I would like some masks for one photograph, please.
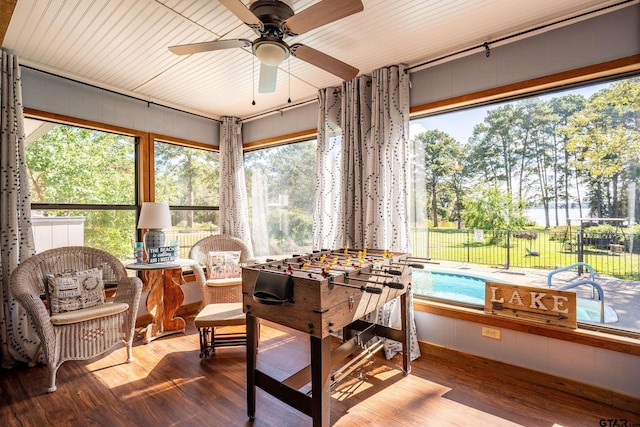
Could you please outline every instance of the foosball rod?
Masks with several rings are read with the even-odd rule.
[[[366,283],[383,285],[395,289],[404,289],[404,285],[397,282],[384,282],[361,279],[346,276],[346,280],[353,280]],[[371,293],[380,294],[383,290],[379,288],[367,286],[353,285],[343,282],[333,282],[334,285],[346,286],[356,288]],[[326,271],[322,268],[321,272],[309,272],[306,268],[305,270],[291,267],[289,264],[286,268],[279,271],[285,272],[289,271],[306,272],[309,274],[320,274],[324,273],[328,275],[332,270]],[[389,275],[383,275],[361,272],[361,274],[374,276],[375,277],[382,277],[388,279],[393,279],[393,276]],[[321,269],[319,266],[310,266],[307,268]],[[333,274],[333,276],[339,276],[339,274]]]
[[[378,288],[374,286],[356,285],[343,282],[333,282],[332,281],[333,285],[338,285],[358,289],[362,291],[374,294],[382,294],[382,288]],[[305,272],[310,275],[315,274],[321,274],[321,272],[309,272],[306,270],[291,268],[280,269],[278,265],[268,265],[273,268],[277,268],[277,272],[284,274],[295,271],[300,272]],[[366,280],[356,279],[359,281],[365,282],[371,284],[385,284],[380,282],[375,282]],[[267,271],[273,271],[272,269]]]
[[[333,257],[347,258],[358,259],[356,260],[368,258],[375,259],[392,259],[389,257],[385,257],[381,254],[370,254],[368,253],[360,258],[358,258],[358,253],[355,251],[347,251],[346,253],[343,251],[336,251],[332,252],[323,252],[315,253],[308,255],[311,258],[315,258],[319,259],[321,256],[325,255],[326,258]]]
[[[343,268],[340,268],[340,265],[337,269],[333,264],[327,271],[326,267],[310,265],[305,269],[299,269],[291,267],[291,270],[296,271],[306,271],[311,268],[316,269],[320,269],[327,274],[330,272],[340,272],[349,273],[349,271]],[[401,272],[380,274],[373,272],[369,272],[359,271],[360,274],[365,275],[384,278],[389,279],[393,279],[394,277],[402,274]],[[351,279],[350,275],[346,278]],[[318,273],[311,273],[314,274],[320,274]],[[380,270],[374,270],[377,271],[382,271]],[[380,282],[374,282],[377,283],[382,283]]]
[[[334,387],[337,383],[341,381],[347,376],[362,365],[377,352],[384,347],[384,341],[380,340],[375,343],[368,348],[364,350],[355,357],[350,361],[338,369],[331,377],[332,383],[331,381],[330,387]]]
[[[404,284],[397,282],[387,282],[371,281],[369,280],[350,277],[348,277],[347,280],[351,281],[351,280],[381,285],[389,287],[393,289],[404,289]],[[337,284],[339,283],[334,283]]]
[[[420,269],[424,269],[424,264],[420,263],[412,262],[395,262],[397,263],[392,263],[388,265],[391,266],[396,266],[404,268],[404,267],[408,267]]]

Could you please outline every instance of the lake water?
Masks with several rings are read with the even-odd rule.
[[[545,219],[544,208],[531,208],[529,209],[525,209],[524,215],[528,220],[535,221],[536,225],[545,226]],[[559,225],[566,225],[565,210],[564,208],[559,208],[558,215]],[[581,217],[579,208],[569,208],[569,219],[575,219]],[[556,226],[555,217],[555,209],[550,208],[549,211],[550,226]],[[589,208],[585,206],[582,209],[582,217],[589,217]],[[572,225],[579,225],[578,221],[572,221]]]

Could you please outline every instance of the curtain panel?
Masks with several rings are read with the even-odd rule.
[[[362,141],[365,146],[363,211],[364,243],[363,247],[376,248],[387,248],[395,251],[408,252],[410,248],[409,241],[408,199],[409,173],[409,77],[403,65],[375,69],[372,74],[371,117],[371,134]]]
[[[319,90],[320,110],[318,128],[318,142],[316,166],[316,194],[313,227],[313,242],[316,249],[337,247],[380,248],[405,252],[409,251],[408,196],[409,174],[409,77],[402,65],[375,70],[371,76],[359,76],[349,82],[344,82],[340,91],[336,87]]]
[[[253,250],[248,213],[248,204],[242,146],[241,121],[237,118],[230,117],[223,117],[221,124],[219,153],[220,157],[220,232],[240,239],[246,244],[249,250],[248,259],[253,259]]]
[[[319,90],[319,108],[318,131],[316,154],[316,165],[314,203],[314,213],[312,227],[314,248],[336,248],[344,245],[342,230],[335,218],[335,214],[341,210],[342,200],[342,190],[344,175],[342,171],[342,145],[343,137],[340,125],[341,107],[341,90],[337,86]]]
[[[344,173],[342,191],[342,207],[338,213],[337,220],[341,227],[345,246],[356,248],[380,248],[376,246],[367,246],[365,241],[366,217],[364,210],[366,203],[365,183],[370,179],[374,178],[369,173],[373,159],[369,157],[371,153],[367,151],[371,146],[372,128],[371,77],[363,75],[342,84],[342,124],[344,137],[342,166]]]
[[[25,160],[25,136],[19,61],[17,57],[3,50],[2,55],[2,74],[0,82],[1,100],[0,133],[0,264],[1,273],[0,294],[4,308],[0,314],[0,351],[3,368],[11,367],[18,361],[29,361],[36,351],[39,341],[32,322],[21,305],[12,297],[9,287],[10,275],[17,265],[35,254],[31,223],[30,197],[28,175]]]
[[[343,84],[339,93],[335,87],[319,90],[320,107],[316,172],[316,201],[313,227],[314,249],[339,247],[389,249],[393,251],[408,252],[410,248],[408,214],[409,158],[409,77],[403,65],[376,69],[371,76],[360,76]],[[367,316],[367,320],[396,328],[401,326],[399,299],[395,299]],[[410,358],[414,359],[420,356],[415,325],[412,320],[410,334]],[[401,350],[401,343],[385,340],[385,355],[389,358]],[[408,296],[412,308],[412,296],[409,291]],[[413,320],[413,308],[409,314]]]

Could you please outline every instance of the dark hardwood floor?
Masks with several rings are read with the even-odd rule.
[[[199,359],[198,336],[193,324],[193,317],[189,317],[187,333],[162,338],[145,345],[139,332],[134,349],[134,364],[123,363],[127,354],[124,348],[117,348],[104,357],[88,361],[65,362],[58,372],[58,391],[47,394],[46,366],[29,369],[24,367],[0,371],[0,424],[12,426],[276,426],[311,426],[311,419],[258,389],[256,421],[250,422],[246,414],[246,387],[245,354],[242,348],[219,348],[215,355],[203,361]],[[431,356],[424,356],[413,362],[411,376],[402,376],[399,358],[387,362],[381,355],[336,387],[331,404],[332,423],[337,426],[547,426],[614,426],[609,420],[626,420],[627,425],[640,425],[640,415],[500,375],[488,374],[481,369]],[[277,378],[284,378],[308,364],[308,339],[303,335],[290,335],[263,325],[258,365],[260,369]]]

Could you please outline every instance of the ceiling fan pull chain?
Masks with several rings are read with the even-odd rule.
[[[290,68],[291,56],[289,56],[288,59],[288,93],[289,91],[288,103],[291,103],[291,73]]]
[[[254,106],[256,105],[255,98],[255,57],[256,56],[252,55],[252,96],[253,100],[252,101],[252,105]]]

